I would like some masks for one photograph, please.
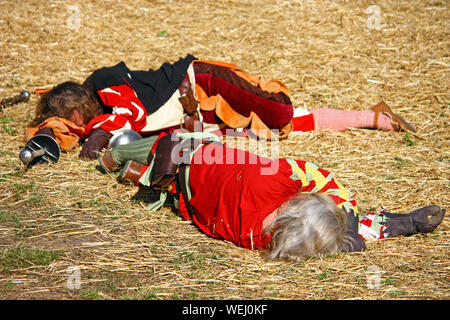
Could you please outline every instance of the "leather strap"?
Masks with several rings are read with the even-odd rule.
[[[188,184],[186,171],[190,168],[190,165],[181,165],[179,168],[177,175],[177,180],[179,188],[180,186],[180,191],[184,201],[185,205],[186,208],[190,216],[192,217],[194,213],[193,209],[190,203],[190,201],[187,184]]]
[[[180,96],[182,96],[186,95],[188,90],[191,89],[191,85],[188,74],[186,74],[178,90],[179,90]]]
[[[180,97],[179,100],[182,106],[185,113],[180,121],[181,121],[180,126],[184,128],[190,132],[194,132],[196,128],[194,122],[199,121],[198,108],[198,102],[194,95],[189,78],[187,73],[181,84],[179,88]]]
[[[188,180],[189,177],[186,170],[190,170],[190,164],[182,164],[178,167],[178,171],[176,177],[177,181],[177,185],[178,185],[185,204],[185,206],[190,216],[192,217],[194,213],[193,209],[190,203],[190,191],[188,191],[189,186],[188,185],[189,181]],[[214,141],[205,141],[204,144],[215,143],[220,145],[224,144]],[[194,151],[198,144],[193,148]],[[191,139],[194,140],[196,139]]]
[[[374,116],[373,128],[378,128],[378,122],[379,112],[375,111],[374,110],[375,115]]]

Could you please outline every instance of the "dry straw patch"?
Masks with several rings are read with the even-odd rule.
[[[363,212],[384,206],[393,211],[404,212],[433,203],[449,208],[449,188],[449,1],[377,1],[381,18],[379,30],[373,28],[366,11],[372,1],[283,1],[247,0],[225,1],[0,1],[0,71],[0,94],[3,99],[22,90],[48,87],[69,79],[81,81],[94,69],[124,61],[133,69],[158,68],[164,61],[174,61],[188,53],[204,58],[228,61],[263,77],[283,80],[291,90],[294,104],[310,108],[325,107],[362,110],[383,99],[418,128],[418,133],[405,141],[405,134],[365,130],[350,130],[346,132],[310,132],[282,141],[280,155],[310,160],[333,172],[352,192]],[[5,299],[92,299],[96,298],[169,299],[449,299],[448,217],[434,233],[368,243],[368,251],[291,263],[281,262],[265,263],[257,252],[238,248],[229,243],[208,238],[166,208],[154,214],[146,211],[145,204],[130,200],[137,188],[118,185],[113,174],[103,175],[96,168],[96,162],[78,160],[78,150],[63,153],[59,162],[51,166],[43,165],[24,171],[17,155],[24,143],[23,129],[32,116],[37,99],[34,95],[30,102],[5,109],[0,116],[0,216],[0,298]],[[69,266],[80,268],[81,289],[70,290],[67,286]],[[378,271],[380,286],[368,287],[374,270]],[[37,249],[60,253],[46,261]],[[32,248],[29,253],[18,248]]]

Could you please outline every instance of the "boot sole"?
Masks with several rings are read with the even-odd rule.
[[[415,210],[411,213],[414,221],[414,216],[419,217],[422,215],[426,217],[427,221],[426,224],[428,225],[423,225],[423,221],[415,221],[416,226],[422,225],[423,230],[417,230],[422,233],[426,232],[430,232],[434,230],[443,220],[446,211],[447,210],[436,205],[432,205],[419,209]]]

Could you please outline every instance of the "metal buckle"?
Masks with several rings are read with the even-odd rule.
[[[198,111],[195,112],[195,113],[190,116],[189,114],[185,113],[184,113],[180,119],[180,128],[185,129],[184,124],[184,122],[185,116],[194,117],[192,116],[197,116],[198,121],[200,121],[200,119]]]

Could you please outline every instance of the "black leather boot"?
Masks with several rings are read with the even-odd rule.
[[[442,222],[446,210],[436,205],[432,205],[415,210],[408,214],[399,214],[387,212],[384,213],[387,219],[386,224],[389,227],[384,231],[391,236],[396,236],[401,235],[408,236],[419,233],[425,233],[433,231]]]

